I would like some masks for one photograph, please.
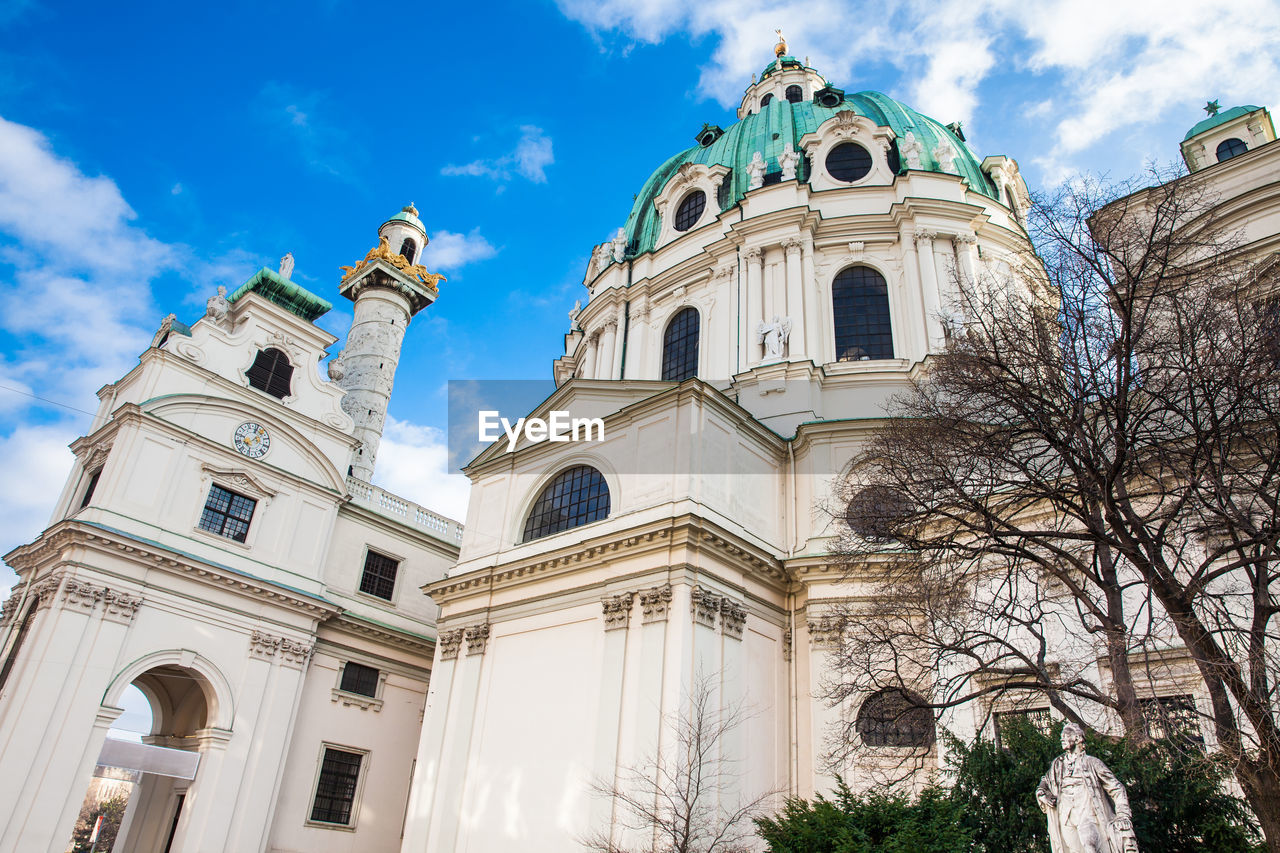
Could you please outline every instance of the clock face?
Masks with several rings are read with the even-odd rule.
[[[251,458],[262,458],[270,448],[270,438],[266,429],[257,423],[247,422],[240,425],[236,430],[234,436],[234,446],[241,453]]]

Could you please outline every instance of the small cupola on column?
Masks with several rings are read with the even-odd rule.
[[[415,206],[411,203],[402,208],[400,212],[382,224],[379,229],[379,236],[387,238],[389,248],[394,252],[404,257],[409,264],[419,264],[422,253],[429,241],[424,228],[418,217],[418,212]]]

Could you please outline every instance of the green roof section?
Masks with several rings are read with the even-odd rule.
[[[954,171],[975,191],[999,201],[996,187],[982,171],[980,162],[971,149],[944,125],[879,92],[865,91],[845,96],[844,102],[834,107],[824,107],[807,100],[796,104],[776,97],[767,106],[732,125],[709,146],[695,146],[674,155],[653,172],[637,196],[625,226],[629,256],[653,251],[662,225],[653,201],[684,163],[729,166],[728,187],[721,190],[718,209],[722,212],[741,202],[749,188],[750,178],[747,168],[757,150],[761,152],[767,164],[766,177],[782,170],[777,160],[788,142],[801,154],[800,139],[840,112],[851,111],[874,122],[877,126],[890,128],[900,141],[911,131],[922,146],[921,170],[944,173],[932,152],[945,139],[955,152]],[[798,178],[807,181],[809,174],[802,166]],[[907,173],[906,163],[900,159],[899,175]]]
[[[301,318],[309,322],[313,322],[333,308],[331,303],[313,294],[291,281],[264,267],[228,297],[228,302],[233,304],[247,293],[255,293]]]
[[[1254,105],[1241,105],[1226,110],[1200,121],[1189,130],[1184,138],[1184,142],[1206,131],[1252,112],[1258,111],[1261,107]]]
[[[390,218],[384,225],[392,222],[399,221],[404,222],[417,230],[426,236],[425,229],[418,216],[418,211],[414,205],[411,203],[402,208],[400,212]]]

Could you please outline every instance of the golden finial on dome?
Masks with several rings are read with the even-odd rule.
[[[775,56],[779,58],[787,54],[787,45],[781,29],[774,30],[778,36],[778,42],[775,47]]]
[[[401,212],[408,213],[414,216],[418,216],[419,212],[411,201],[408,205],[403,208]]]

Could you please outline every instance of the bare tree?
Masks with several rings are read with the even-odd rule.
[[[1198,680],[1209,700],[1214,747],[1230,763],[1273,851],[1280,851],[1280,728],[1277,703],[1276,552],[1280,531],[1280,337],[1272,280],[1223,230],[1217,206],[1192,176],[1132,192],[1085,181],[1037,204],[1029,225],[1040,257],[1024,259],[1006,280],[961,281],[949,347],[893,406],[889,419],[854,466],[848,488],[848,531],[835,548],[850,576],[871,591],[843,615],[859,622],[838,651],[827,698],[842,703],[885,687],[907,687],[935,710],[1009,694],[1040,697],[1071,721],[1098,727],[1113,713],[1131,737],[1146,738],[1156,706],[1148,701],[1172,675]],[[836,748],[837,755],[855,747],[858,735],[851,720]]]
[[[592,791],[612,802],[616,823],[645,840],[637,846],[629,846],[609,830],[601,831],[582,842],[587,849],[606,853],[742,853],[753,850],[754,818],[777,793],[776,789],[749,797],[741,791],[744,778],[738,757],[726,754],[728,743],[749,716],[741,705],[722,708],[710,677],[696,678],[685,712],[668,717],[664,723],[671,737],[671,747],[636,766],[623,770],[614,784],[597,780]]]

